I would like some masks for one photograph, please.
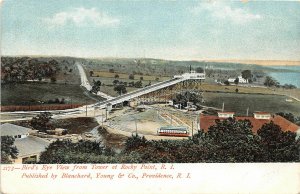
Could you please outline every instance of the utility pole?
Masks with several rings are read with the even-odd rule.
[[[86,101],[86,118],[87,116],[87,99]]]
[[[136,119],[135,117],[135,121],[136,133],[136,137],[138,135],[137,130],[137,124]]]
[[[108,113],[107,106],[105,112],[106,110],[106,116],[105,117],[107,121],[107,111]]]
[[[193,126],[194,122],[192,120],[192,139],[193,137]]]
[[[102,112],[102,130],[103,128],[103,123],[104,119],[103,110]]]
[[[224,112],[224,101],[222,107],[222,112]]]

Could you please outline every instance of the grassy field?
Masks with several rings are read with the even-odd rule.
[[[6,105],[40,105],[39,101],[43,101],[54,100],[57,98],[61,100],[63,98],[65,99],[65,103],[70,104],[70,103],[74,104],[78,104],[93,103],[97,101],[92,99],[83,93],[85,92],[79,85],[59,84],[35,83],[25,83],[23,84],[5,84],[1,86],[1,105],[5,106]],[[102,98],[95,96],[92,97],[96,99],[102,100]]]
[[[249,106],[249,115],[256,111],[265,111],[273,113],[282,112],[290,112],[295,115],[300,116],[300,103],[295,101],[291,102],[285,102],[286,96],[272,95],[253,94],[225,93],[221,93],[205,92],[204,97],[206,102],[202,105],[217,107],[222,108],[223,101],[225,105],[225,111],[234,111],[238,115],[246,115],[246,110]]]
[[[101,86],[101,92],[103,92],[111,96],[116,97],[120,95],[115,91],[114,92],[114,87],[112,86]],[[130,92],[135,90],[139,88],[130,87],[126,87],[127,92]]]
[[[134,78],[134,80],[130,79],[128,74],[122,73],[113,73],[101,71],[96,71],[98,72],[94,72],[94,76],[90,77],[89,78],[90,83],[92,83],[94,79],[96,81],[100,80],[102,84],[100,91],[105,93],[111,96],[113,96],[115,97],[119,95],[116,91],[114,91],[113,81],[116,80],[129,83],[131,82],[135,82],[140,80],[141,75],[136,75]],[[151,82],[152,85],[161,81],[169,80],[171,78],[169,77],[159,77],[159,81],[156,81],[156,76],[142,76],[143,78],[142,83],[143,87]],[[132,87],[126,86],[127,92],[135,91],[133,90],[140,89],[138,88]],[[119,76],[119,78],[115,78],[115,75],[118,74]]]
[[[109,78],[115,78],[115,75],[117,75],[120,77],[117,79],[128,79],[129,81],[129,75],[125,73],[114,73],[103,71],[94,71],[92,78],[94,77]],[[156,81],[158,78],[158,81],[164,81],[170,79],[170,77],[163,76],[145,75],[134,75],[134,80],[140,80],[140,77],[143,77],[143,80],[148,81]],[[131,81],[133,81],[132,79]]]
[[[234,90],[238,89],[238,93],[251,94],[267,94],[272,95],[276,94],[281,95],[287,95],[285,96],[291,95],[295,97],[300,99],[300,89],[289,89],[277,88],[257,87],[249,87],[240,85],[234,86],[236,85],[223,86],[225,85],[218,85],[214,83],[210,83],[204,82],[197,88],[206,92],[213,92],[232,93],[236,93],[236,91]]]
[[[207,83],[204,82],[199,88],[205,91],[211,91],[228,92],[235,93],[236,88],[238,88],[240,94],[241,93],[248,93],[265,94],[272,94],[275,92],[268,88],[254,87],[244,87],[240,85],[237,86],[233,85],[226,86],[220,85],[215,84]]]

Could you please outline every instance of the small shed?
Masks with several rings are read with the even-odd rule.
[[[144,112],[146,109],[145,105],[140,105],[136,107],[136,110],[140,112]]]

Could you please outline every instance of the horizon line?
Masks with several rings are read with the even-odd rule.
[[[252,64],[260,65],[265,66],[271,65],[274,66],[284,65],[293,66],[299,66],[300,64],[300,59],[296,60],[288,59],[233,59],[235,58],[227,59],[177,59],[164,58],[146,57],[125,57],[105,56],[101,56],[97,57],[93,56],[87,57],[89,56],[79,56],[59,55],[50,55],[44,54],[46,55],[1,55],[1,57],[66,57],[84,59],[153,59],[157,60],[174,61],[187,61],[208,62],[222,62],[231,63]],[[266,62],[272,63],[274,64],[265,64]],[[287,64],[277,64],[279,63],[289,63]]]

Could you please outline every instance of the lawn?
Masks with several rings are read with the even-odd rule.
[[[300,116],[300,102],[295,101],[291,102],[286,102],[286,97],[284,96],[275,95],[251,94],[229,93],[204,92],[204,97],[206,102],[203,105],[221,108],[224,101],[225,107],[225,111],[234,111],[238,115],[246,115],[246,111],[249,106],[249,115],[256,111],[265,111],[273,113],[282,112],[289,112],[295,115]]]
[[[78,85],[68,84],[61,84],[39,83],[26,83],[22,84],[1,84],[1,105],[5,106],[8,105],[41,105],[38,101],[42,101],[46,102],[50,100],[55,100],[56,98],[60,99],[64,98],[66,104],[76,104],[95,103],[97,99],[102,100],[102,98],[95,96],[91,96],[95,99],[93,99],[84,94],[85,90]]]
[[[115,75],[118,75],[119,77],[119,79],[129,79],[129,74],[123,73],[114,73],[103,71],[94,71],[92,78],[93,77],[111,78],[115,78]],[[159,76],[149,75],[134,75],[134,80],[140,80],[140,77],[143,77],[143,80],[148,81],[155,81],[158,77],[158,81],[164,81],[170,79],[170,77]],[[133,81],[132,79],[131,81]]]

